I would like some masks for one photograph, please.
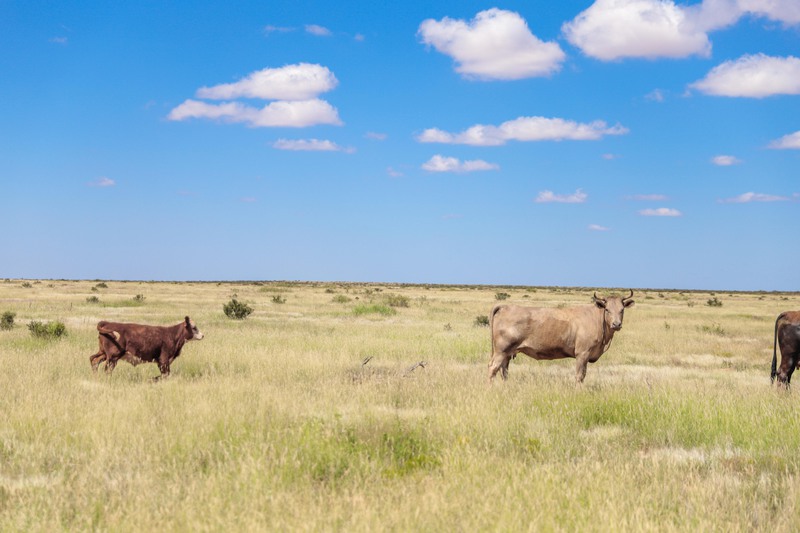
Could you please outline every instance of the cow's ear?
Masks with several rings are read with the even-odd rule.
[[[185,319],[185,323],[187,327],[191,327],[190,317],[188,316],[186,316]]]
[[[623,302],[623,306],[626,308],[631,307],[635,304],[635,301],[633,300],[624,300]]]
[[[593,301],[596,306],[601,309],[605,309],[606,308],[606,304],[605,301],[597,298],[593,298]]]

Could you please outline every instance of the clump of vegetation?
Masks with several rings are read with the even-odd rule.
[[[16,313],[9,311],[5,311],[0,318],[0,330],[9,330],[13,329],[14,325],[14,321],[16,316]]]
[[[104,289],[108,288],[107,284],[104,282],[99,282],[101,283],[97,283],[94,287],[96,289]]]
[[[505,292],[497,292],[495,295],[495,299],[498,300],[505,300],[509,298],[510,296],[510,294]]]
[[[279,295],[274,295],[272,298],[272,302],[276,304],[282,304],[286,303],[287,299],[281,296],[283,295],[277,294]]]
[[[406,296],[394,294],[387,294],[385,297],[385,301],[388,306],[393,307],[409,307],[409,298]]]
[[[347,296],[343,295],[337,295],[332,298],[332,302],[341,304],[348,303],[353,300]]]
[[[253,312],[253,308],[247,304],[239,301],[235,298],[232,298],[228,303],[223,306],[223,310],[226,316],[232,319],[239,320],[243,320]]]
[[[20,285],[24,288],[32,288],[32,284],[31,283],[26,281],[27,282],[24,282]]]
[[[32,336],[36,338],[49,339],[59,338],[66,335],[66,328],[65,324],[59,321],[56,321],[45,323],[38,321],[32,321],[28,324],[28,328]]]
[[[144,302],[146,298],[143,294],[137,294],[137,295],[133,297],[133,301],[137,303],[144,303]]]
[[[474,325],[478,327],[488,327],[490,324],[489,317],[486,315],[477,315],[474,321]]]
[[[701,332],[714,335],[721,336],[725,336],[726,332],[722,326],[718,323],[713,323],[710,325],[703,325],[698,328]]]
[[[369,314],[378,314],[384,316],[394,316],[397,312],[394,308],[383,304],[364,304],[356,306],[353,310],[353,313],[358,316]]]
[[[100,302],[99,298],[96,296],[90,296],[86,298],[86,301],[87,303],[96,304]]]
[[[707,300],[706,305],[712,307],[722,307],[723,303],[715,296]]]

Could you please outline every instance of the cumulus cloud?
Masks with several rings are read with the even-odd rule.
[[[787,134],[779,139],[773,141],[769,144],[769,148],[774,149],[800,149],[800,130],[791,134]]]
[[[557,43],[542,41],[532,34],[525,20],[516,12],[493,8],[478,13],[471,21],[447,18],[440,20],[427,19],[419,25],[418,35],[424,44],[432,46],[438,51],[453,58],[456,63],[455,70],[466,77],[484,80],[510,80],[546,76],[558,71],[566,56]]]
[[[540,192],[534,201],[537,203],[585,203],[589,196],[580,189],[576,189],[575,193],[569,194],[556,194],[549,190],[545,190]]]
[[[195,95],[199,98],[217,100],[243,98],[254,98],[270,100],[308,100],[316,97],[320,94],[332,90],[338,85],[338,81],[332,72],[327,68],[317,64],[300,63],[279,68],[267,68],[254,72],[234,83],[216,85],[211,87],[201,87]]]
[[[800,59],[792,56],[784,57],[772,57],[762,53],[753,55],[746,55],[736,60],[727,61],[715,67],[702,79],[689,86],[707,94],[717,96],[760,98],[781,94],[790,95],[800,94]]]
[[[568,41],[580,49],[586,55],[605,61],[627,58],[651,58],[666,57],[677,58],[695,55],[706,57],[710,55],[711,45],[707,35],[687,15],[686,11],[670,0],[598,0],[571,21],[564,24],[562,30]]]
[[[296,127],[301,128],[320,124],[341,125],[337,110],[327,102],[317,99],[302,101],[275,101],[261,108],[254,107],[235,102],[219,104],[211,104],[195,100],[189,99],[172,110],[167,118],[174,121],[181,121],[193,118],[199,119],[204,118],[230,123],[243,123],[251,127]]]
[[[601,225],[595,224],[590,224],[588,227],[589,230],[594,231],[610,231],[610,228]]]
[[[574,140],[597,140],[606,135],[618,135],[627,133],[628,129],[618,125],[609,128],[604,121],[595,121],[591,123],[579,123],[559,118],[531,117],[522,117],[505,122],[498,126],[486,125],[475,125],[460,133],[451,133],[435,128],[425,130],[417,138],[418,142],[429,143],[462,144],[481,146],[495,146],[502,145],[511,140],[519,141]]]
[[[329,140],[312,139],[297,139],[293,140],[287,139],[279,139],[272,144],[273,148],[281,150],[294,151],[332,151],[339,152],[354,153],[356,149],[343,147]]]
[[[789,197],[759,193],[751,192],[747,192],[735,197],[719,200],[719,203],[741,203],[764,202],[788,201],[792,199]]]
[[[741,11],[755,16],[760,16],[789,25],[800,24],[800,4],[795,0],[738,0],[737,4]]]
[[[714,165],[721,166],[731,166],[740,164],[742,161],[735,156],[727,155],[719,155],[714,157],[710,160]]]
[[[454,157],[446,157],[439,155],[435,155],[428,161],[422,165],[422,169],[431,172],[450,172],[461,173],[479,171],[498,170],[500,166],[481,160],[472,160],[462,161]]]
[[[313,24],[305,25],[305,31],[310,34],[317,36],[331,36],[332,32],[329,29],[319,25]]]
[[[678,209],[670,208],[663,207],[661,208],[649,209],[645,209],[638,211],[639,215],[646,216],[669,217],[679,217],[683,215]]]
[[[87,183],[88,186],[93,187],[100,187],[102,188],[115,186],[116,182],[114,180],[104,176],[103,176]]]

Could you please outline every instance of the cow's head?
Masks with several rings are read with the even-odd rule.
[[[596,306],[604,311],[604,322],[614,331],[619,331],[622,327],[625,308],[634,306],[633,293],[631,289],[629,297],[609,297],[602,299],[597,297],[596,292],[593,297],[593,301]]]
[[[193,320],[191,320],[189,316],[185,316],[185,324],[188,334],[188,340],[203,340],[204,334],[198,329]]]

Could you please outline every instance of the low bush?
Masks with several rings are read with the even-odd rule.
[[[282,304],[286,303],[287,299],[281,296],[283,295],[277,294],[279,295],[274,295],[272,298],[272,302],[276,304]]]
[[[723,304],[720,300],[715,297],[711,298],[711,299],[707,300],[706,304],[707,306],[716,307],[722,307]]]
[[[32,336],[36,338],[49,339],[54,339],[66,335],[66,328],[65,324],[59,321],[56,321],[45,323],[38,321],[32,321],[28,324],[28,328]]]
[[[353,300],[347,296],[343,295],[337,295],[333,297],[332,302],[337,303],[342,303],[340,304],[348,303]]]
[[[396,314],[397,312],[394,308],[381,304],[365,304],[363,305],[358,305],[353,309],[353,313],[358,316],[369,314],[377,314],[385,316],[391,316]]]
[[[499,292],[495,294],[496,301],[497,300],[505,300],[509,298],[510,296],[510,294],[505,292]]]
[[[490,324],[489,317],[486,315],[480,315],[476,317],[474,321],[474,325],[478,327],[488,327]]]
[[[386,305],[393,307],[402,307],[406,308],[409,307],[409,298],[406,296],[394,294],[388,294],[384,296]]]
[[[239,320],[245,319],[248,316],[253,312],[253,308],[245,303],[241,302],[234,298],[232,298],[228,303],[223,306],[223,310],[226,316],[232,319]]]
[[[87,297],[86,300],[87,303],[96,304],[100,302],[99,298],[96,296],[89,296],[91,297]]]
[[[0,318],[0,330],[11,330],[14,326],[14,320],[16,316],[16,313],[9,311],[5,311]]]

